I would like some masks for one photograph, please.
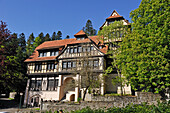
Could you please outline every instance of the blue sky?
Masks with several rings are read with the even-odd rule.
[[[137,8],[138,8],[139,4],[140,4],[141,0],[0,0],[0,20],[7,22],[8,28],[12,33],[16,33],[19,34],[23,32],[26,36],[27,39],[32,32],[33,32],[35,37],[37,37],[39,33],[43,32],[44,34],[49,33],[50,37],[54,31],[57,32],[60,30],[64,36],[61,38],[65,38],[67,34],[68,35],[72,38],[73,38],[75,33],[76,33],[84,27],[88,19],[92,20],[93,27],[97,30],[98,30],[100,26],[104,23],[106,18],[109,17],[114,9],[122,16],[130,21],[129,15],[131,11]]]

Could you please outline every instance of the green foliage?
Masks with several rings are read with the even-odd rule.
[[[97,32],[93,27],[91,20],[87,20],[86,25],[87,26],[83,27],[83,31],[89,36],[91,36],[96,35],[96,31]]]
[[[88,107],[86,108],[80,109],[82,110],[71,111],[71,113],[169,113],[170,109],[170,107],[169,103],[159,103],[156,105],[148,105],[147,103],[143,103],[140,105],[130,104],[123,108],[115,107],[110,108],[106,109],[94,109],[94,110]]]
[[[108,96],[130,96],[130,94],[123,94],[123,95],[115,93],[110,93],[112,94],[107,94],[103,95],[107,97]]]
[[[62,32],[60,31],[58,31],[56,36],[56,40],[62,40],[62,37],[61,39],[62,35]]]
[[[69,39],[70,37],[68,34],[65,39]]]
[[[49,34],[47,33],[45,37],[45,41],[50,41],[51,39]]]
[[[29,38],[27,41],[26,51],[28,57],[29,56],[33,53],[34,49],[33,45],[34,41],[35,38],[33,32],[29,37]]]
[[[21,37],[17,38],[17,33],[10,34],[9,30],[5,27],[7,26],[5,23],[1,22],[0,27],[0,45],[1,43],[0,50],[0,87],[0,92],[12,91],[16,91],[20,92],[26,89],[25,88],[24,82],[25,84],[25,72],[26,74],[24,67],[25,67],[23,61],[25,60],[24,57],[26,57],[25,44],[25,37],[23,33],[19,35]]]
[[[130,15],[132,19],[132,32],[129,32],[126,38],[125,37],[123,41],[121,44],[120,51],[121,51],[119,59],[120,60],[120,67],[122,68],[122,72],[125,77],[129,80],[131,84],[133,89],[137,90],[146,91],[151,91],[156,93],[160,93],[163,97],[165,92],[165,91],[170,85],[170,67],[169,63],[170,55],[170,48],[169,50],[170,44],[170,38],[169,34],[170,30],[169,28],[170,14],[169,9],[170,11],[168,0],[142,0],[142,1],[139,7],[133,11],[132,11]],[[122,60],[123,62],[122,64],[121,62]]]
[[[100,109],[98,109],[94,110],[89,107],[85,107],[87,108],[83,108],[82,110],[71,111],[71,113],[104,113],[104,110]]]
[[[98,32],[98,35],[103,42],[108,44],[109,48],[110,47],[107,53],[109,58],[110,58],[111,65],[107,67],[107,70],[106,68],[104,76],[109,76],[109,74],[115,72],[113,71],[117,71],[118,76],[116,76],[116,77],[112,79],[112,84],[115,85],[120,85],[121,89],[121,93],[123,96],[123,88],[126,82],[125,77],[122,77],[121,72],[121,67],[119,65],[124,61],[119,60],[118,58],[120,54],[119,46],[120,44],[116,41],[118,41],[124,38],[125,34],[126,34],[127,28],[128,27],[124,26],[122,21],[115,21],[115,22],[111,24],[108,26],[104,26],[102,30]],[[109,46],[113,46],[114,44],[114,47],[111,47]]]
[[[34,43],[33,42],[33,47],[34,49],[40,45],[42,41],[40,37],[36,37]]]
[[[42,32],[38,35],[39,39],[41,45],[45,40],[45,38],[43,32]]]

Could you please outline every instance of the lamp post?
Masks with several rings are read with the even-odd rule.
[[[19,109],[21,109],[21,107],[22,97],[23,93],[20,93],[20,98]]]

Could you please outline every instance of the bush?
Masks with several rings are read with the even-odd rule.
[[[134,104],[130,104],[128,105],[124,108],[115,107],[106,109],[94,109],[94,110],[88,107],[86,108],[80,109],[82,110],[71,111],[71,113],[170,113],[170,102],[167,102],[161,103],[159,101],[157,105],[147,105],[147,103],[144,103],[140,105],[135,104],[134,106]]]

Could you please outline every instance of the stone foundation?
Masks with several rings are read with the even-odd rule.
[[[161,98],[162,97],[158,94],[154,94],[150,92],[146,93],[147,92],[137,92],[136,91],[135,96],[103,96],[92,96],[91,94],[91,101],[87,101],[79,103],[76,103],[78,104],[71,102],[73,103],[53,103],[47,102],[42,104],[44,105],[42,106],[44,110],[47,109],[51,109],[52,111],[59,110],[61,109],[66,111],[77,110],[84,108],[88,107],[87,106],[93,109],[105,108],[105,109],[113,107],[113,106],[118,107],[124,107],[129,104],[133,103],[134,104],[140,104],[144,102],[147,102],[149,104],[157,104],[157,100],[158,102]]]

